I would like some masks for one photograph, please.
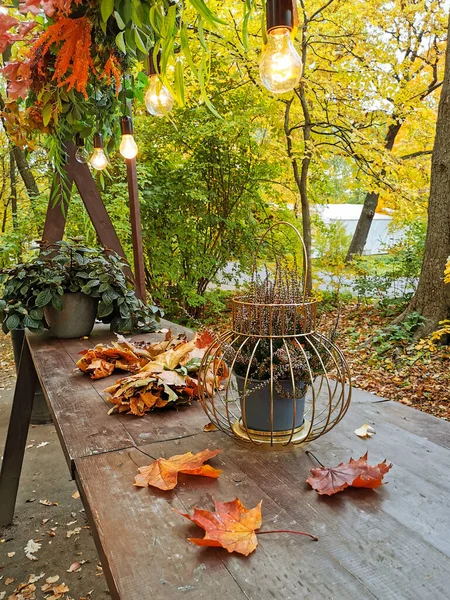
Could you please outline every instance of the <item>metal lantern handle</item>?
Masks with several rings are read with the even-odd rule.
[[[253,269],[253,275],[255,275],[257,271],[256,266],[256,262],[260,252],[262,245],[266,238],[272,230],[281,226],[285,225],[291,228],[295,233],[300,241],[302,247],[303,253],[303,303],[307,302],[306,301],[306,284],[308,277],[308,267],[307,252],[305,243],[303,238],[301,234],[297,228],[289,222],[285,221],[279,221],[270,226],[261,237],[255,253],[255,261]]]

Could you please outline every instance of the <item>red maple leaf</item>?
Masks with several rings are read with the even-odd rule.
[[[332,495],[343,490],[349,486],[353,487],[376,488],[382,485],[384,476],[391,468],[393,463],[387,464],[386,460],[374,466],[368,465],[367,460],[368,452],[357,460],[351,458],[349,463],[341,463],[336,467],[331,468],[323,467],[311,469],[311,474],[306,481],[310,484],[312,488],[322,495]]]

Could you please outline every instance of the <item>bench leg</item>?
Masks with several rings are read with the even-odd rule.
[[[0,527],[6,526],[12,523],[27,438],[37,380],[37,376],[28,345],[25,337],[23,345],[14,394],[12,408],[0,476]]]

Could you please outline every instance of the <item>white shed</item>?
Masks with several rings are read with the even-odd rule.
[[[367,242],[365,247],[364,254],[381,254],[385,252],[384,245],[392,245],[401,239],[403,232],[400,230],[390,231],[389,227],[392,217],[388,215],[384,214],[375,213],[369,233]],[[353,236],[358,221],[362,211],[362,205],[354,204],[329,204],[327,205],[315,205],[314,209],[320,216],[323,222],[327,225],[334,222],[342,221],[346,230],[347,234]]]

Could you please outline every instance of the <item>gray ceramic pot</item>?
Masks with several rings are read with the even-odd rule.
[[[58,310],[51,306],[45,307],[44,314],[51,333],[54,337],[61,338],[76,338],[85,336],[90,334],[93,328],[97,311],[98,300],[79,292],[72,293],[67,292],[62,296],[63,310]]]
[[[293,392],[291,380],[282,380],[278,382],[284,391],[281,395],[274,385],[273,396],[273,431],[284,432],[292,430],[294,415],[294,401],[296,408],[295,429],[300,428],[304,421],[305,398],[307,387],[306,383],[300,382],[296,383],[296,399],[292,398]],[[271,421],[270,382],[248,378],[246,388],[247,396],[245,400],[245,415],[247,427],[254,431],[271,432]],[[236,374],[237,385],[240,395],[243,395],[245,378]],[[241,409],[244,413],[244,404],[241,398]],[[253,392],[253,388],[259,388]]]

